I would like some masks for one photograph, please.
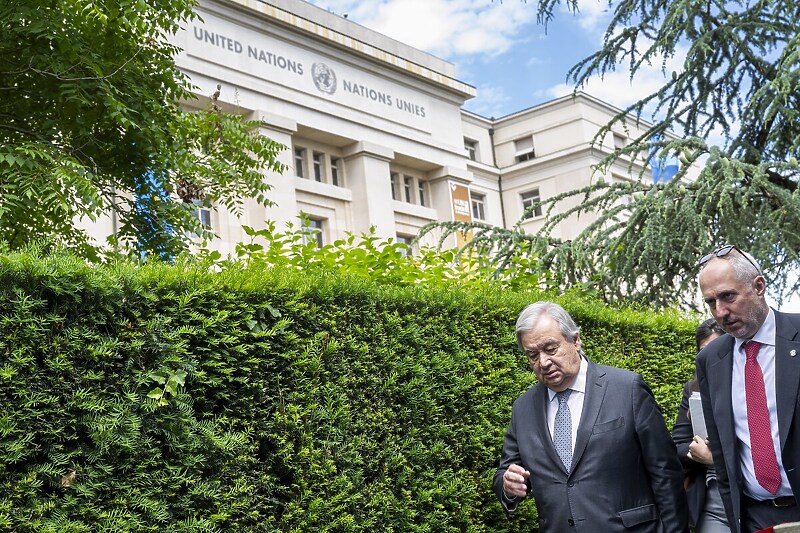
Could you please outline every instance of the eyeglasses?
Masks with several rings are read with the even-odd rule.
[[[760,267],[749,258],[747,254],[735,245],[725,245],[701,257],[698,262],[698,266],[702,266],[715,257],[724,257],[731,253],[731,251],[735,250],[755,268],[759,275],[763,275]]]

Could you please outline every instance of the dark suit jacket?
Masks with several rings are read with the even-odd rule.
[[[739,459],[739,445],[734,433],[734,425],[731,398],[734,338],[727,334],[712,342],[697,355],[697,372],[703,404],[710,405],[711,409],[704,409],[710,444],[715,464],[718,484],[732,531],[737,532],[741,531],[742,474]],[[800,386],[800,315],[775,312],[776,324],[775,355],[776,397],[782,461],[794,494],[800,497],[800,420],[800,414],[798,390]]]
[[[688,416],[689,404],[689,398],[692,392],[689,388],[691,381],[684,386],[683,395],[672,434],[680,460],[684,468],[685,475],[688,479],[687,495],[689,514],[689,523],[691,527],[695,527],[704,508],[707,488],[706,483],[706,477],[707,467],[687,457],[689,445],[693,440],[694,433],[692,424]]]
[[[494,489],[507,511],[515,506],[502,495],[502,475],[511,464],[520,464],[530,472],[530,491],[537,505],[540,533],[562,533],[566,531],[610,533],[632,531],[654,533],[687,531],[687,515],[681,468],[672,439],[650,390],[638,374],[589,362],[583,410],[577,433],[571,472],[567,473],[555,450],[547,424],[546,409],[548,400],[547,389],[539,383],[515,400],[499,467],[494,478]]]

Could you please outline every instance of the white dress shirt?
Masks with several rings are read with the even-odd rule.
[[[767,318],[751,340],[761,343],[757,358],[764,377],[767,406],[769,413],[772,438],[781,477],[781,484],[775,496],[770,493],[759,484],[755,476],[751,450],[747,413],[744,371],[746,356],[742,345],[749,339],[736,339],[733,348],[732,400],[735,436],[739,440],[740,462],[742,469],[745,495],[758,500],[770,499],[781,496],[789,496],[793,494],[782,462],[777,412],[775,370],[775,347],[776,325],[774,311],[770,309]]]
[[[585,396],[586,386],[586,378],[588,366],[586,359],[582,357],[579,371],[573,384],[569,387],[572,391],[567,401],[571,416],[572,448],[574,453],[577,430],[582,413]],[[555,391],[548,389],[548,394],[549,400],[547,408],[547,422],[551,437],[552,438],[554,431],[555,418],[558,408],[558,402]]]

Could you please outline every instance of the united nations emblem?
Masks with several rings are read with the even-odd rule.
[[[318,90],[327,94],[331,95],[336,91],[337,85],[337,79],[334,71],[324,63],[314,63],[311,70],[314,83]]]

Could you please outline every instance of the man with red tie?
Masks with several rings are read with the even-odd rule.
[[[717,473],[717,480],[732,532],[750,533],[782,523],[800,521],[800,510],[795,496],[800,494],[800,412],[798,392],[800,385],[800,315],[781,313],[770,309],[765,298],[766,282],[760,269],[752,257],[735,246],[726,245],[700,258],[699,284],[703,298],[717,322],[727,334],[709,344],[697,357],[697,373],[711,448]]]

